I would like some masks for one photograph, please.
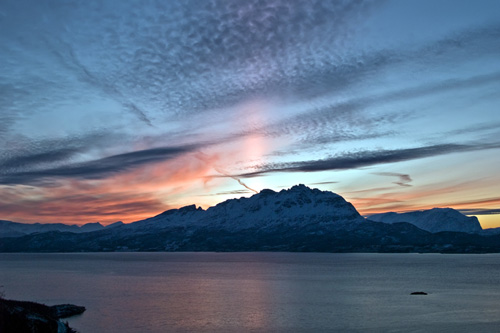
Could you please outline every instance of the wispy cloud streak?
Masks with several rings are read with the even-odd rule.
[[[387,176],[394,177],[398,177],[399,181],[393,183],[395,184],[404,187],[409,187],[413,186],[409,183],[413,181],[412,180],[410,176],[411,175],[405,174],[396,173],[388,172],[381,172],[377,173],[374,173],[374,175]]]
[[[406,161],[410,160],[453,153],[487,149],[491,149],[500,148],[500,144],[472,145],[450,144],[440,144],[415,148],[391,150],[369,151],[355,152],[342,155],[341,156],[318,160],[294,162],[278,164],[262,165],[259,171],[247,173],[239,175],[243,177],[275,172],[313,172],[331,170],[341,170],[352,169],[380,164]]]
[[[66,165],[60,167],[22,172],[15,172],[0,174],[0,184],[33,184],[47,179],[54,178],[94,179],[99,179],[143,165],[161,162],[171,159],[196,151],[201,146],[195,145],[190,146],[170,147],[157,148],[142,150],[110,156],[95,160],[85,162]],[[40,156],[31,156],[30,159],[40,159]],[[43,158],[48,157],[44,155]]]

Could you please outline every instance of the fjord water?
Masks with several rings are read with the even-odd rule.
[[[345,331],[376,332],[494,332],[500,330],[500,255],[386,254],[257,253],[83,253],[79,254],[0,254],[0,282],[8,298],[41,302],[48,304],[71,303],[86,306],[87,310],[83,315],[68,319],[71,326],[82,333],[91,332],[300,332]],[[427,296],[410,296],[413,291],[426,291]]]

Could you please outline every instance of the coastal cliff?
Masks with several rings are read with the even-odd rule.
[[[42,304],[33,302],[10,300],[0,298],[0,332],[11,333],[30,333],[34,332],[41,333],[72,333],[76,331],[69,327],[67,323],[63,322],[61,319],[80,314],[85,311],[85,307],[68,304],[49,306]]]

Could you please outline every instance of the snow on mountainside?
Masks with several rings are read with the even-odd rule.
[[[391,212],[371,215],[367,217],[371,221],[387,223],[407,222],[412,224],[421,229],[434,233],[442,231],[451,231],[471,233],[478,233],[482,231],[481,225],[476,217],[468,217],[453,209],[449,208],[432,208],[434,209],[420,211],[416,211],[404,213],[397,213]]]
[[[151,229],[189,226],[210,227],[232,231],[242,230],[250,228],[267,228],[282,224],[292,225],[315,224],[328,224],[335,223],[339,224],[360,223],[365,220],[350,203],[344,200],[341,196],[331,192],[308,188],[304,185],[296,185],[289,189],[278,192],[266,189],[248,198],[231,199],[204,210],[193,205],[167,211],[157,216],[130,224],[127,229],[132,228],[144,232]]]

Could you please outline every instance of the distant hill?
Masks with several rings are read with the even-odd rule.
[[[369,220],[378,222],[389,223],[406,222],[414,225],[421,229],[434,233],[444,231],[452,231],[470,233],[478,233],[482,231],[481,225],[476,217],[469,217],[464,215],[458,211],[450,208],[434,208],[429,210],[416,211],[403,213],[398,213],[390,212],[371,215],[367,217]]]
[[[0,220],[0,237],[17,237],[36,233],[40,233],[52,231],[69,232],[78,233],[95,231],[117,226],[124,223],[121,221],[105,227],[98,222],[94,223],[88,223],[81,226],[73,225],[69,225],[61,223],[46,223],[48,224],[37,223],[31,224]]]
[[[193,205],[166,211],[154,217],[129,224],[121,224],[89,232],[53,231],[0,239],[0,251],[7,252],[139,251],[303,251],[326,252],[440,252],[459,253],[500,252],[500,235],[487,236],[474,232],[482,230],[476,220],[468,218],[453,210],[432,210],[428,213],[413,214],[412,223],[399,221],[399,214],[387,214],[396,217],[388,223],[376,222],[363,218],[351,204],[335,193],[309,188],[303,185],[299,185],[279,192],[264,190],[248,198],[231,199],[204,210]],[[450,230],[433,232],[417,227],[415,222],[433,230],[439,230],[438,225]]]

